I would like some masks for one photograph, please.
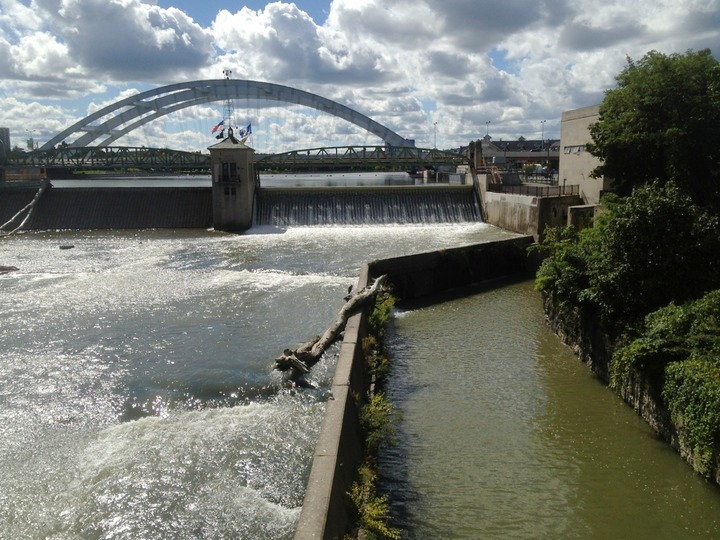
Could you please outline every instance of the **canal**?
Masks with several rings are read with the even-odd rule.
[[[597,539],[620,538],[649,539],[703,539],[720,537],[720,490],[696,475],[640,418],[593,375],[544,323],[541,299],[529,281],[417,309],[404,308],[396,311],[389,337],[392,370],[387,392],[399,416],[397,444],[382,451],[383,489],[391,494],[393,517],[406,539]]]

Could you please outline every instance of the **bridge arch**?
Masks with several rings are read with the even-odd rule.
[[[383,125],[348,107],[321,96],[291,87],[265,82],[247,80],[217,79],[172,84],[143,92],[118,101],[95,112],[62,131],[43,145],[39,150],[49,150],[73,134],[84,132],[69,146],[82,147],[90,145],[107,146],[125,134],[151,121],[181,109],[209,102],[246,98],[291,103],[305,106],[334,115],[356,125],[381,138],[386,144],[396,147],[411,147],[415,145]],[[94,142],[103,137],[107,137],[99,143]]]

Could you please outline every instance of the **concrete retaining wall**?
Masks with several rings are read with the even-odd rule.
[[[50,188],[41,197],[24,230],[140,229],[147,228],[209,228],[213,225],[211,189],[202,187],[174,187],[170,188]],[[0,188],[0,224],[5,222],[32,200],[38,188]]]
[[[348,319],[331,389],[331,397],[327,402],[323,422],[313,458],[313,462],[300,517],[294,538],[298,540],[312,540],[342,538],[351,526],[352,517],[346,494],[350,491],[357,470],[363,458],[363,442],[359,419],[359,408],[352,393],[364,396],[367,390],[362,347],[362,340],[367,334],[366,313],[359,313]],[[368,285],[368,268],[365,267],[358,280],[356,291]]]
[[[358,406],[353,395],[366,396],[368,383],[364,369],[362,340],[367,334],[366,312],[355,315],[348,321],[331,390],[332,396],[327,402],[325,414],[314,456],[301,514],[295,535],[295,540],[329,540],[342,537],[352,525],[347,496],[362,458],[363,443],[358,414]],[[534,261],[527,256],[527,248],[533,241],[532,236],[519,238],[370,262],[362,271],[357,284],[358,290],[380,275],[387,274],[395,295],[402,301],[417,300],[496,279],[518,276],[529,276],[535,269]]]
[[[486,191],[484,195],[484,208],[486,222],[514,232],[533,236],[535,240],[539,241],[546,227],[565,226],[568,222],[569,208],[581,202],[578,195],[571,195],[552,197],[539,197],[501,193]]]

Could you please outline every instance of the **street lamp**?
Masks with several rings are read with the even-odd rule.
[[[541,134],[542,132],[541,139],[541,150],[544,149],[544,125],[546,121],[547,120],[543,120],[539,123],[541,123]]]
[[[490,136],[489,135],[489,126],[491,122],[492,121],[486,121],[486,137]]]
[[[30,139],[26,142],[28,142],[28,146],[30,150],[34,150],[38,148],[38,143],[35,139],[35,133],[39,133],[39,130],[33,129],[25,129],[26,133],[30,133]]]
[[[436,120],[433,124],[434,128],[434,144],[433,148],[437,149],[437,122]]]

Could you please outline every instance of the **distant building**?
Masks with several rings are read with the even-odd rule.
[[[591,125],[599,120],[599,104],[587,107],[568,111],[562,113],[559,165],[559,184],[580,185],[580,194],[585,204],[593,205],[598,204],[603,192],[610,190],[610,179],[604,178],[591,178],[589,173],[602,162],[586,150],[586,145],[592,141],[589,129]]]
[[[506,169],[522,169],[525,165],[532,164],[545,166],[548,171],[557,171],[559,164],[559,155],[560,141],[548,139],[544,140],[528,140],[521,138],[517,140],[501,141],[494,141],[488,136],[474,143],[475,149],[479,143],[482,149],[481,155],[483,163],[478,162],[476,166],[495,166]]]

